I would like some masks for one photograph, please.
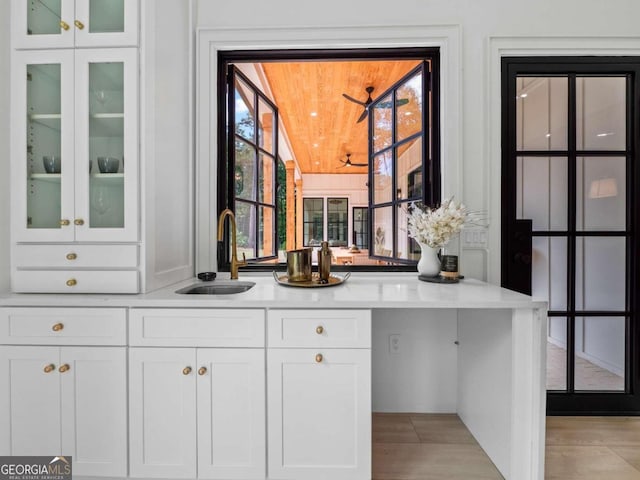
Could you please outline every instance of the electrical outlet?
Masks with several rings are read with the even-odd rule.
[[[389,352],[392,354],[399,354],[401,349],[401,347],[400,334],[393,334],[389,335]]]

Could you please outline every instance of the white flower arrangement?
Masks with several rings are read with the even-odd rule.
[[[424,244],[432,248],[439,248],[447,244],[452,237],[460,232],[467,220],[468,212],[465,206],[461,203],[455,203],[452,197],[443,201],[439,208],[433,209],[427,207],[425,210],[413,202],[408,221],[408,235],[419,243]]]

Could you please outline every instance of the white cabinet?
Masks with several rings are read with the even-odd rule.
[[[262,479],[266,476],[266,444],[264,314],[262,310],[135,309],[131,311],[129,372],[130,390],[130,473],[132,477],[181,478]],[[175,348],[186,343],[193,345],[212,345],[236,348]]]
[[[127,452],[125,439],[127,434],[126,353],[126,315],[125,309],[31,308],[1,308],[0,314],[0,455],[69,455],[73,457],[74,474],[96,476],[127,476]]]
[[[369,311],[328,310],[315,311],[293,310],[271,310],[268,319],[268,349],[267,360],[268,398],[269,479],[318,479],[369,480],[371,476],[371,354],[370,345],[371,319]]]
[[[60,48],[114,46],[136,46],[138,42],[138,0],[29,0],[13,0],[11,5],[13,32],[12,31],[14,48]]]
[[[127,264],[115,266],[96,246],[94,251],[85,251],[83,257],[103,258],[103,263],[91,262],[91,269],[82,266],[73,246],[87,242],[137,242],[139,235],[138,188],[138,53],[136,48],[110,49],[15,51],[12,62],[13,87],[12,102],[12,236],[14,243],[12,289],[19,292],[69,292],[88,293],[97,291],[95,285],[80,280],[80,271],[118,270],[113,281],[102,293],[138,293],[138,255],[127,254]],[[50,268],[60,268],[60,260],[43,258],[41,263],[23,262],[24,256],[17,251],[34,243],[50,247],[53,242],[65,244],[63,271],[47,276]]]
[[[0,439],[0,451],[2,455],[20,456],[25,455],[72,455],[74,474],[97,476],[126,476],[127,469],[126,434],[126,349],[122,347],[78,347],[0,346],[0,429],[3,433]]]

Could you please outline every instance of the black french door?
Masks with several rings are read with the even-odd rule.
[[[639,244],[637,229],[640,224],[638,149],[640,134],[640,58],[622,57],[516,57],[503,59],[502,70],[502,285],[549,301],[547,382],[549,414],[640,414],[640,332],[637,315]]]

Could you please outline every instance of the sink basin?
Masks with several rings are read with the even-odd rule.
[[[245,292],[252,288],[255,284],[254,282],[232,281],[227,282],[201,283],[188,286],[178,290],[174,293],[183,294],[221,295],[235,294]]]

